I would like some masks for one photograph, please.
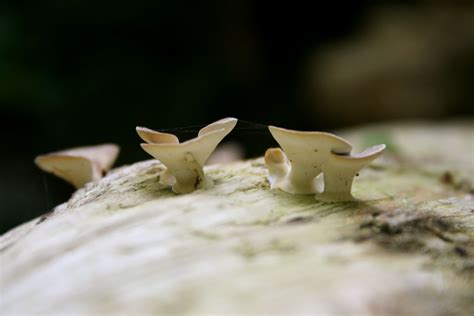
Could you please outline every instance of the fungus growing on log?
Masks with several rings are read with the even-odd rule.
[[[86,183],[100,179],[113,165],[118,155],[120,148],[114,144],[101,144],[103,145],[90,146],[74,148],[38,156],[35,159],[35,164],[41,169],[47,172],[52,173],[68,182],[77,188],[83,187]]]
[[[269,148],[265,153],[264,160],[269,172],[268,181],[269,179],[271,189],[279,188],[284,185],[284,181],[286,177],[290,170],[290,165],[286,156],[283,151],[279,148]]]
[[[322,169],[324,176],[324,192],[316,196],[318,200],[329,201],[348,201],[354,199],[351,193],[352,183],[354,178],[358,173],[359,171],[381,155],[386,147],[385,144],[380,144],[371,147],[358,154],[344,155],[332,153],[328,164],[325,164]]]
[[[167,185],[171,185],[173,192],[180,194],[191,192],[198,188],[205,187],[213,182],[204,175],[203,167],[209,157],[222,140],[236,125],[238,119],[232,118],[225,118],[208,125],[200,130],[197,137],[187,141],[180,143],[178,138],[172,134],[158,132],[144,127],[136,127],[137,134],[146,142],[141,144],[142,149],[155,158],[164,164],[167,168],[160,176],[160,183]]]
[[[325,201],[348,201],[353,199],[351,192],[352,182],[358,171],[380,156],[385,148],[385,145],[378,145],[370,148],[359,154],[351,155],[352,145],[344,139],[333,134],[322,132],[307,132],[290,130],[269,125],[270,132],[283,150],[273,148],[266,151],[265,162],[269,171],[269,180],[272,189],[280,189],[286,192],[296,194],[316,194],[316,198]]]

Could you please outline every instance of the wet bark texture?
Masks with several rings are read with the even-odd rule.
[[[206,172],[215,182],[214,187],[184,195],[176,195],[158,183],[163,166],[154,159],[115,169],[108,176],[77,191],[67,203],[59,206],[52,212],[16,228],[0,237],[1,261],[1,315],[21,313],[42,313],[50,315],[70,313],[157,314],[195,314],[227,312],[246,314],[274,313],[295,314],[308,313],[374,315],[474,315],[474,204],[473,191],[474,151],[472,122],[435,124],[419,123],[374,126],[341,132],[359,148],[376,143],[387,143],[389,151],[361,173],[354,181],[353,191],[359,202],[329,204],[315,201],[313,196],[294,195],[270,190],[266,179],[267,171],[261,159],[206,167]]]

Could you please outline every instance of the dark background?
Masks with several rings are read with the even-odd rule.
[[[55,177],[41,173],[32,162],[36,155],[70,147],[108,142],[120,144],[121,150],[117,166],[150,158],[140,147],[134,128],[139,125],[157,129],[209,123],[222,117],[231,116],[249,121],[303,130],[330,130],[347,126],[395,119],[416,118],[446,119],[472,116],[473,51],[474,43],[469,22],[473,11],[470,1],[305,1],[299,2],[249,1],[89,1],[81,0],[59,1],[0,1],[0,126],[3,143],[0,161],[0,233],[50,210],[70,196],[74,189]],[[244,144],[247,157],[258,156],[273,143],[271,137],[261,129],[232,133],[228,139]]]

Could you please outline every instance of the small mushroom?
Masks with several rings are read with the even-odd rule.
[[[269,179],[271,189],[283,188],[285,181],[290,170],[290,165],[286,156],[283,151],[279,148],[269,148],[265,153],[264,160],[269,172],[268,181]]]
[[[286,156],[290,163],[291,167],[285,181],[280,181],[279,188],[286,192],[300,194],[313,194],[321,192],[322,186],[321,179],[316,177],[321,174],[323,165],[330,159],[332,152],[343,154],[349,154],[352,148],[351,144],[339,137],[329,133],[321,132],[307,132],[290,130],[273,126],[269,126],[269,130],[275,139],[283,149]]]
[[[328,201],[349,201],[354,199],[351,193],[351,190],[354,177],[358,174],[359,171],[381,155],[386,147],[384,144],[379,144],[371,147],[358,154],[350,155],[341,155],[336,153],[332,153],[329,162],[323,166],[324,182],[324,192],[316,196],[317,200]]]
[[[270,126],[269,130],[283,150],[273,148],[266,151],[265,162],[269,171],[269,180],[272,190],[277,188],[289,193],[304,194],[316,194],[316,198],[325,201],[344,201],[353,200],[351,193],[352,182],[358,171],[380,156],[385,148],[385,145],[376,145],[357,155],[351,155],[352,145],[342,138],[332,134],[323,132],[308,132],[296,131]]]
[[[142,143],[141,146],[146,152],[163,163],[168,168],[160,176],[160,183],[172,186],[172,191],[179,194],[192,192],[199,187],[203,187],[211,182],[204,174],[203,167],[209,157],[222,140],[236,125],[238,119],[232,118],[225,118],[208,125],[200,130],[196,138],[180,143],[177,137],[173,134],[163,133],[140,127],[136,128],[138,135],[147,143]]]
[[[67,181],[77,188],[83,187],[86,183],[100,179],[112,166],[118,156],[119,150],[119,146],[112,144],[104,144],[100,145],[74,148],[42,155],[35,158],[35,163],[40,169],[53,174]]]

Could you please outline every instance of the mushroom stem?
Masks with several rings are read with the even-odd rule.
[[[318,183],[317,179],[321,172],[321,168],[313,168],[310,173],[306,168],[302,168],[302,166],[293,164],[289,173],[288,178],[287,192],[302,194],[312,194],[321,192],[321,187]]]
[[[270,183],[271,189],[281,188],[283,182],[288,174],[290,170],[290,166],[285,154],[280,148],[269,148],[265,153],[264,160],[269,172],[268,179]]]
[[[175,176],[171,173],[169,169],[168,168],[166,169],[160,173],[160,176],[159,183],[164,185],[173,186],[176,181],[176,180]]]
[[[301,194],[312,194],[321,192],[323,187],[321,179],[319,176],[315,177],[314,174],[309,175],[302,169],[290,164],[284,152],[279,148],[269,148],[265,154],[265,163],[269,172],[268,180],[269,180],[271,189],[280,189],[288,193]]]
[[[210,182],[205,176],[202,166],[198,163],[191,153],[187,152],[184,156],[183,163],[180,168],[170,171],[174,174],[175,180],[176,180],[172,186],[172,191],[178,194],[183,194],[191,192],[204,185]]]
[[[357,173],[350,170],[343,172],[337,170],[335,171],[326,171],[324,174],[324,191],[320,194],[316,195],[316,199],[323,201],[330,201],[334,202],[345,201],[349,201],[354,200],[351,191],[353,180]]]

